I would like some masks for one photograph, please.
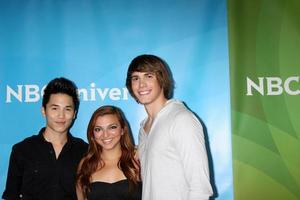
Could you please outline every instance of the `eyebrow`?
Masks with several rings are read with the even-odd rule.
[[[155,72],[141,72],[144,73],[143,76],[150,75],[155,75]],[[131,75],[131,79],[133,77],[138,77],[138,75]]]
[[[56,104],[50,104],[49,107],[60,107],[60,105]],[[68,108],[74,108],[74,106],[72,105],[68,105],[64,107]]]
[[[143,75],[155,75],[155,73],[151,72],[147,72]]]
[[[112,126],[116,125],[114,126],[121,126],[117,123],[112,123],[114,124],[110,124],[106,126],[103,126],[95,125],[94,128],[98,127],[103,128]]]

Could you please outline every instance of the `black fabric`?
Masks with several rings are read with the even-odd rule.
[[[98,182],[100,181],[91,183],[91,189],[88,195],[88,200],[100,200],[98,199],[105,200],[141,200],[142,186],[140,182],[133,190],[133,192],[129,193],[129,184],[128,180],[122,180],[114,183]]]
[[[2,198],[8,200],[15,200],[19,199],[32,200],[76,200],[76,188],[75,190],[76,173],[77,167],[81,159],[87,150],[88,145],[81,139],[73,137],[69,132],[68,135],[68,141],[64,146],[58,158],[56,159],[55,153],[51,143],[47,142],[42,135],[45,129],[44,127],[38,134],[27,138],[21,142],[14,145],[11,152],[8,172],[6,186]]]

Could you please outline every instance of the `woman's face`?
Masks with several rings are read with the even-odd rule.
[[[108,114],[103,116],[99,116],[96,120],[96,122],[93,130],[95,141],[101,146],[103,151],[115,150],[117,148],[121,149],[120,142],[121,136],[123,135],[123,131],[116,115],[110,114]]]

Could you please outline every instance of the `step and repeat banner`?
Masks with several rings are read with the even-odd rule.
[[[300,200],[300,194],[300,13],[300,2],[296,0],[228,0],[230,63],[231,100],[233,161],[234,191],[234,199],[239,200]]]
[[[63,76],[74,81],[79,88],[81,102],[77,119],[71,130],[72,134],[86,140],[86,132],[87,124],[94,110],[105,104],[113,104],[123,109],[131,126],[136,142],[140,122],[146,115],[144,108],[133,100],[125,87],[125,79],[128,65],[133,58],[141,54],[155,54],[166,60],[170,66],[176,83],[174,98],[183,100],[201,119],[204,123],[210,161],[212,183],[218,200],[228,200],[233,198],[230,123],[229,70],[227,35],[227,2],[223,0],[153,0],[149,1],[133,0],[43,0],[0,0],[0,134],[0,194],[4,190],[10,152],[12,145],[38,132],[46,123],[40,111],[43,87],[53,78]],[[280,127],[268,123],[270,129],[280,132],[278,141],[283,142],[282,138],[296,143],[296,124],[292,115],[297,115],[295,106],[281,108],[280,112],[291,115],[284,118]],[[295,92],[297,81],[291,78],[296,74],[284,72],[286,76],[282,77],[283,84],[288,83],[290,91]],[[283,93],[276,101],[295,101],[294,96],[288,96],[285,87]],[[293,160],[282,160],[281,164],[286,176],[288,171],[284,164],[292,164]],[[279,158],[280,149],[275,150],[276,144],[269,146]],[[261,98],[261,94],[253,88],[253,98]],[[252,73],[248,81],[259,84]],[[263,74],[263,84],[267,84],[269,75]],[[297,192],[288,181],[288,191]],[[296,165],[290,165],[296,174]],[[284,123],[294,124],[294,129]],[[264,136],[263,141],[267,143],[268,136]],[[286,132],[290,137],[283,137]]]

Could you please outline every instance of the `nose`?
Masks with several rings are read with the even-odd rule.
[[[139,87],[144,87],[146,84],[146,82],[144,78],[141,78],[139,81]]]
[[[108,130],[107,129],[103,129],[103,137],[106,138],[109,136]]]
[[[65,113],[64,110],[60,110],[58,114],[59,118],[64,118],[65,117]]]

